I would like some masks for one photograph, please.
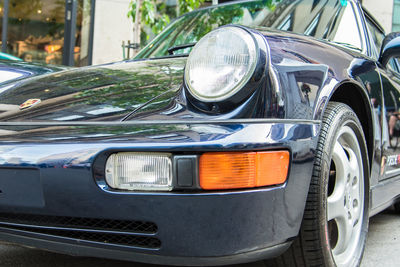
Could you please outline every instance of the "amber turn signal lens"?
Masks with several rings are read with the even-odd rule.
[[[207,190],[245,188],[250,188],[281,184],[286,182],[289,164],[289,151],[275,151],[271,152],[267,152],[231,152],[223,153],[219,152],[213,153],[205,153],[200,158],[199,173],[200,171],[200,187]]]

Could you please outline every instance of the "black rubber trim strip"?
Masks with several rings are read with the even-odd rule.
[[[267,124],[265,123],[275,124],[279,123],[282,124],[319,124],[322,122],[319,120],[313,120],[291,119],[230,119],[226,120],[166,120],[153,120],[131,121],[125,121],[109,122],[101,121],[95,122],[91,121],[87,122],[0,122],[0,126],[134,126],[157,125],[190,125],[219,124],[225,125],[238,124]]]
[[[148,233],[128,231],[121,231],[115,230],[115,231],[100,229],[81,228],[52,226],[40,225],[26,224],[7,222],[0,222],[0,227],[5,228],[14,229],[19,227],[22,228],[31,229],[32,232],[35,232],[35,229],[41,229],[57,231],[74,232],[96,233],[103,234],[101,233],[109,234],[113,234],[133,236],[139,236],[150,237],[158,235],[155,233]]]
[[[69,243],[67,239],[55,237],[49,240],[44,235],[36,234],[24,233],[3,228],[1,228],[0,239],[12,243],[30,247],[34,247],[60,253],[65,253],[70,255],[88,257],[99,257],[113,259],[138,262],[142,262],[150,264],[172,265],[181,266],[209,266],[224,265],[244,263],[276,257],[285,251],[291,245],[291,241],[287,241],[277,245],[232,255],[212,257],[204,257],[172,256],[158,255],[154,253],[149,249],[135,249],[128,247],[124,250],[122,246],[117,246],[110,244],[103,244],[100,245],[84,241]]]

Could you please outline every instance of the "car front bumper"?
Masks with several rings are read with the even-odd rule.
[[[0,138],[0,171],[2,178],[0,185],[2,191],[0,201],[0,240],[75,255],[101,257],[159,264],[184,265],[217,265],[247,262],[276,256],[284,251],[299,231],[311,176],[318,129],[318,122],[295,123],[285,122],[225,125],[206,124],[163,128],[158,125],[157,134],[129,129],[116,132],[110,127],[103,128],[103,139],[90,134],[90,129],[83,127],[73,129],[74,142],[67,138],[65,129],[56,140],[53,128],[51,133],[41,132],[40,139],[16,137],[12,143]],[[136,192],[106,191],[94,178],[93,164],[106,151],[167,151],[173,153],[198,154],[207,151],[255,151],[285,149],[292,153],[289,174],[286,184],[261,188],[224,191],[160,192]]]

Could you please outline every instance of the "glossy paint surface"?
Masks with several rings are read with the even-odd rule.
[[[58,71],[65,70],[65,67],[53,66],[47,65],[45,66],[41,64],[28,63],[20,61],[0,60],[0,86],[5,87],[5,85],[11,82],[15,82],[29,77],[51,73]]]
[[[19,58],[9,54],[0,52],[0,59],[3,60],[10,60],[17,61],[21,61],[23,60]]]
[[[0,141],[0,171],[11,170],[18,172],[22,170],[37,170],[40,174],[40,193],[31,196],[30,205],[16,204],[13,197],[4,192],[0,212],[14,212],[66,216],[151,221],[157,223],[159,229],[156,235],[162,242],[162,248],[153,252],[142,248],[113,246],[81,240],[80,244],[110,249],[176,257],[211,257],[237,254],[246,251],[256,251],[282,242],[295,236],[298,230],[312,168],[317,132],[315,124],[265,123],[215,125],[211,123],[200,124],[123,127],[125,126],[94,128],[90,127],[46,128],[36,134],[14,136],[14,138],[3,136]],[[96,164],[105,154],[115,151],[168,151],[177,154],[193,155],[206,151],[221,151],[288,149],[292,157],[289,178],[285,185],[252,190],[220,191],[203,192],[199,191],[164,193],[148,193],[113,191],[103,187],[104,164]],[[70,243],[62,238],[52,237],[42,237],[42,239]],[[204,238],[199,238],[192,233],[201,233]],[[20,127],[11,127],[7,129],[17,131]],[[8,233],[19,234],[8,229],[3,229]],[[96,136],[100,129],[104,136]],[[237,220],[226,220],[226,218],[241,218]],[[22,194],[27,188],[21,188]],[[253,220],[254,216],[261,220]]]
[[[265,53],[271,62],[257,83],[249,83],[252,94],[242,101],[233,101],[226,110],[213,103],[207,107],[193,103],[183,82],[184,56],[122,62],[114,64],[61,71],[11,82],[0,87],[0,171],[20,173],[25,178],[29,172],[41,183],[36,183],[30,201],[18,203],[11,194],[3,194],[0,212],[17,212],[29,214],[151,221],[160,226],[157,235],[164,245],[158,250],[152,251],[141,248],[124,247],[87,241],[67,240],[61,237],[40,235],[2,228],[10,240],[16,240],[17,236],[59,242],[59,251],[69,251],[62,243],[106,249],[113,258],[118,250],[132,252],[131,260],[142,259],[139,254],[178,257],[220,257],[258,251],[292,240],[299,230],[309,186],[320,125],[326,104],[330,101],[342,101],[352,106],[361,121],[369,150],[371,174],[372,214],[386,207],[399,195],[400,185],[396,175],[389,175],[399,167],[382,160],[400,153],[388,143],[391,139],[390,116],[397,116],[397,100],[389,101],[392,94],[400,92],[398,76],[379,64],[370,49],[370,42],[359,7],[351,0],[347,5],[357,17],[358,29],[363,37],[360,50],[298,34],[262,28],[255,28],[269,48]],[[246,190],[201,192],[196,190],[165,193],[142,193],[111,190],[104,181],[104,161],[110,153],[122,151],[159,152],[170,152],[176,155],[197,155],[209,151],[253,151],[286,149],[292,154],[288,182],[280,186]],[[40,99],[42,103],[22,111],[18,106],[29,99]],[[29,240],[19,241],[48,248],[40,242]],[[29,192],[29,186],[23,186],[20,190]]]
[[[123,120],[125,115],[130,114],[129,119],[178,119],[191,118],[195,119],[250,118],[276,118],[320,120],[324,104],[335,88],[344,80],[372,79],[368,75],[374,76],[375,64],[367,60],[364,56],[330,44],[299,35],[280,32],[262,32],[270,47],[272,68],[265,71],[273,73],[273,79],[267,74],[263,83],[258,83],[255,93],[244,103],[229,112],[206,113],[193,107],[186,97],[186,92],[182,87],[185,57],[125,62],[116,64],[70,70],[11,84],[0,93],[1,104],[18,105],[31,98],[40,98],[43,102],[33,109],[0,114],[1,121],[58,121]],[[277,82],[279,86],[274,86],[273,82]]]
[[[1,126],[3,138],[15,138],[15,142],[21,136],[28,136],[32,141],[51,142],[55,140],[80,139],[82,135],[77,129],[64,128],[60,137],[58,127],[47,136],[43,127],[29,126],[29,122],[37,122],[140,121],[145,125],[147,121],[158,120],[164,121],[189,120],[207,121],[212,120],[245,119],[296,119],[320,121],[326,104],[337,90],[341,89],[354,96],[345,98],[359,101],[363,104],[355,103],[352,108],[362,106],[358,114],[363,114],[363,127],[368,134],[367,139],[371,164],[371,188],[378,184],[385,170],[381,165],[381,157],[385,144],[385,129],[380,127],[384,122],[379,114],[383,102],[381,80],[385,76],[367,52],[361,52],[299,34],[256,28],[264,37],[269,47],[270,67],[266,69],[262,79],[257,83],[251,96],[243,102],[231,103],[229,110],[212,109],[207,111],[193,104],[183,83],[183,73],[186,57],[173,57],[158,59],[129,61],[113,64],[63,71],[10,83],[0,89],[0,103],[5,107],[0,114],[0,120],[4,122],[21,122],[26,126],[23,131]],[[88,136],[97,136],[100,141],[106,139],[110,134],[106,129],[99,127],[84,127]],[[29,109],[21,110],[17,107],[27,99],[41,99],[41,104]],[[350,4],[355,13],[358,9],[356,5]],[[143,131],[156,132],[157,128]],[[368,40],[363,44],[367,48]],[[394,80],[389,77],[388,81]]]
[[[29,79],[9,84],[0,91],[0,103],[11,107],[6,112],[0,113],[0,121],[84,121],[97,120],[108,121],[121,120],[131,112],[140,109],[145,110],[154,105],[153,102],[159,105],[169,103],[181,85],[184,60],[177,57],[177,59],[135,62],[126,62],[99,67],[76,69],[54,73],[53,75],[39,76]],[[20,110],[17,107],[29,99],[41,99],[41,104],[32,109]]]

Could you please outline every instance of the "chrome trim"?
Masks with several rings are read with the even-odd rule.
[[[134,126],[157,125],[187,125],[202,124],[200,125],[209,124],[220,124],[224,125],[239,124],[263,124],[267,123],[272,124],[308,124],[312,125],[321,123],[321,120],[288,119],[256,119],[236,119],[214,120],[172,120],[168,121],[164,120],[149,120],[135,121],[101,122],[61,122],[0,122],[0,126],[67,126]]]
[[[368,44],[366,41],[368,41],[364,38],[368,38],[368,34],[367,36],[365,36],[366,32],[364,26],[366,26],[363,22],[362,14],[355,1],[349,1],[353,4],[351,4],[354,15],[355,15],[358,28],[358,32],[362,45],[362,47],[361,54],[368,55],[369,55]]]
[[[389,174],[391,176],[396,174],[400,174],[400,169],[396,169],[394,170],[386,171],[386,173],[384,173],[388,176]]]

